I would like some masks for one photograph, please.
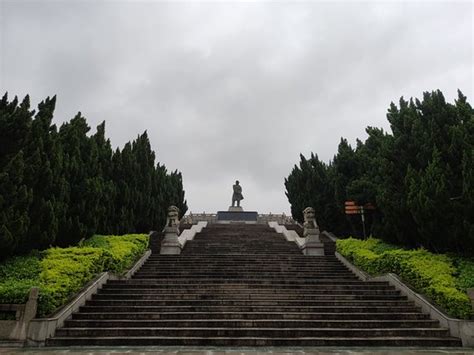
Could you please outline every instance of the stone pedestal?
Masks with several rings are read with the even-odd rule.
[[[251,223],[255,223],[257,222],[258,214],[256,211],[218,211],[217,214],[217,222],[220,223],[240,222]]]
[[[243,208],[240,206],[229,206],[228,211],[229,212],[243,212]]]
[[[324,244],[320,241],[319,234],[319,228],[304,228],[304,234],[306,241],[303,247],[303,251],[304,255],[323,256],[325,255],[324,250]]]
[[[304,255],[323,256],[325,255],[324,250],[324,244],[320,242],[306,242],[304,245],[302,250]]]
[[[177,227],[165,227],[164,231],[164,237],[161,243],[160,254],[173,255],[179,255],[181,252],[181,245],[178,239],[178,232],[179,232]]]

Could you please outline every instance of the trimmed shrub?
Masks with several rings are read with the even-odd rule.
[[[0,297],[1,303],[25,303],[28,298],[29,291],[33,286],[38,285],[40,266],[39,254],[34,255],[16,257],[8,260],[0,265]]]
[[[462,318],[469,318],[472,312],[469,298],[465,292],[467,286],[472,282],[474,273],[474,263],[467,261],[459,262],[460,267],[456,268],[451,257],[440,254],[434,254],[423,249],[413,250],[400,249],[373,238],[362,240],[350,238],[337,240],[337,251],[368,273],[374,275],[390,272],[395,273],[419,292],[424,294],[452,316]],[[463,278],[456,278],[457,275],[463,275]]]
[[[34,253],[28,256],[16,257],[8,260],[0,265],[0,303],[25,303],[31,287],[36,286],[40,288],[38,303],[38,316],[44,316],[51,313],[66,302],[88,282],[101,272],[105,271],[122,272],[133,265],[146,249],[148,244],[148,235],[131,234],[122,236],[96,236],[84,242],[82,246],[65,248],[51,248],[41,253]]]
[[[455,263],[457,267],[458,273],[457,282],[458,288],[464,291],[470,288],[474,288],[474,261],[461,258],[456,258]]]
[[[89,281],[102,271],[106,270],[105,266],[110,264],[111,255],[105,250],[100,248],[84,247],[72,247],[68,248],[52,248],[45,251],[45,256],[41,262],[41,271],[39,280],[41,286],[40,293],[43,297],[39,301],[39,314],[43,315],[50,313],[67,301],[69,297],[78,291]]]
[[[83,245],[101,248],[107,251],[110,255],[109,264],[105,265],[107,270],[120,273],[132,266],[139,256],[141,256],[147,248],[148,244],[148,236],[143,234],[129,234],[131,235],[117,236],[95,236],[86,241]]]

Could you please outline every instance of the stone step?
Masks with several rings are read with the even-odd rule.
[[[380,306],[387,306],[408,307],[413,305],[413,302],[405,300],[392,300],[388,299],[380,300],[370,300],[365,299],[359,300],[306,300],[284,299],[274,299],[270,300],[260,299],[203,299],[193,300],[171,299],[157,299],[154,297],[151,299],[114,299],[97,297],[86,302],[87,306],[135,306],[137,307],[144,306],[148,307],[153,306],[193,306],[199,307],[216,306],[232,306],[236,307],[261,306],[284,306],[293,307],[298,305],[302,306],[359,306],[363,307]]]
[[[188,259],[188,256],[184,256],[181,254],[178,256],[174,256],[174,258],[164,258],[164,257],[149,259],[148,262],[167,263],[176,262],[191,263],[195,261],[200,262],[204,262],[207,260],[210,264],[217,263],[230,263],[235,261],[255,263],[266,264],[279,264],[277,265],[294,263],[303,265],[342,265],[336,260],[326,260],[314,259],[310,256],[298,255],[288,256],[290,255],[281,255],[282,259],[272,258],[267,255],[263,259],[261,255],[243,255],[237,254],[221,255],[220,253],[218,258],[216,254],[207,258],[207,255],[201,255],[192,259]]]
[[[311,337],[319,336],[320,337],[444,337],[449,335],[448,330],[444,328],[228,328],[224,327],[214,328],[154,327],[131,327],[125,328],[117,327],[109,328],[93,327],[79,328],[70,328],[64,327],[56,331],[56,336],[59,337],[67,336],[72,337],[88,337],[92,336],[105,337],[125,336],[129,337],[138,336],[162,336],[185,337],[210,337],[214,336],[229,337],[288,337],[292,338]]]
[[[293,268],[284,269],[284,268],[279,269],[275,268],[266,268],[250,267],[246,269],[240,268],[233,268],[230,266],[225,267],[210,267],[200,271],[200,273],[240,273],[244,272],[249,273],[268,273],[277,274],[281,273],[296,274],[309,274],[313,273],[325,275],[331,274],[336,275],[344,274],[349,275],[354,275],[346,269],[333,267],[329,268],[307,268],[303,269]],[[182,267],[184,266],[170,267],[166,266],[154,267],[147,266],[139,269],[138,272],[149,273],[160,273],[165,274],[178,273],[196,273],[196,266],[194,266],[194,270],[191,266]]]
[[[416,337],[412,336],[402,337],[356,337],[352,336],[344,337],[335,337],[329,338],[325,336],[319,337],[288,338],[244,337],[219,337],[215,335],[203,337],[178,337],[174,336],[164,337],[137,337],[128,335],[119,337],[102,337],[98,336],[84,337],[56,337],[48,340],[47,346],[150,346],[154,345],[167,346],[233,346],[244,347],[294,346],[298,347],[303,346],[319,346],[323,347],[328,346],[343,346],[386,347],[390,346],[395,347],[436,347],[461,346],[460,340],[456,338],[446,337]]]
[[[312,280],[316,279],[321,280],[342,280],[357,279],[355,275],[339,274],[334,275],[318,274],[317,273],[311,274],[306,274],[276,273],[275,274],[267,273],[256,274],[252,273],[194,273],[196,274],[188,273],[182,273],[178,272],[170,274],[157,272],[155,273],[138,272],[134,275],[134,279],[190,279],[188,278],[199,279],[260,279],[265,278],[266,280],[275,279],[292,278],[293,281],[300,280]]]
[[[156,257],[150,256],[149,262],[183,262],[190,263],[194,261],[199,261],[203,262],[207,260],[210,263],[217,263],[238,261],[245,262],[253,262],[265,264],[272,263],[283,264],[283,262],[290,263],[299,263],[303,265],[324,264],[340,264],[337,259],[316,259],[312,256],[305,256],[301,254],[295,255],[288,255],[284,254],[279,256],[282,258],[276,258],[274,254],[261,256],[263,255],[237,254],[215,254],[211,256],[205,255],[199,255],[199,258],[195,255],[189,255],[183,256],[181,253],[180,255],[171,257],[165,257],[165,255],[160,255],[160,257]]]
[[[202,300],[206,299],[215,300],[241,299],[258,300],[305,300],[320,301],[337,299],[338,300],[406,300],[406,297],[401,295],[368,295],[364,294],[360,295],[318,295],[278,294],[269,295],[253,294],[235,294],[231,293],[225,294],[207,294],[209,293],[193,294],[186,293],[182,294],[153,294],[147,293],[135,294],[127,293],[123,294],[111,293],[105,294],[101,292],[93,296],[92,299],[102,300],[113,299],[120,300],[127,299],[132,300],[139,299],[143,300],[164,299],[189,300]]]
[[[397,313],[389,312],[386,313],[380,312],[373,313],[369,312],[333,313],[335,312],[323,313],[297,312],[252,312],[248,313],[242,312],[196,312],[191,311],[187,312],[113,312],[103,313],[91,312],[93,313],[82,312],[73,314],[72,319],[136,319],[140,320],[179,319],[194,319],[198,320],[219,319],[275,319],[284,320],[288,319],[301,320],[354,320],[358,321],[373,320],[424,320],[429,319],[429,315],[418,312],[401,312]]]
[[[95,306],[87,305],[81,307],[80,310],[86,312],[176,312],[190,311],[195,312],[314,312],[321,312],[325,313],[330,312],[338,313],[355,312],[367,312],[374,313],[378,312],[387,313],[391,312],[395,313],[402,312],[402,313],[419,311],[420,307],[410,306],[374,306],[370,305],[364,306],[359,305],[355,306],[271,306],[273,305],[263,306],[252,305],[246,306],[223,306],[219,305],[211,306],[191,306],[187,305],[177,306],[129,306],[119,305],[113,306],[109,305],[105,306]]]
[[[246,262],[245,265],[247,265],[251,268],[279,268],[308,269],[339,269],[348,270],[340,264],[334,263],[321,264],[323,263],[303,263],[290,262],[286,263],[268,262]],[[210,262],[206,263],[205,261],[185,262],[153,262],[149,261],[142,267],[155,268],[178,268],[176,267],[190,268],[198,266],[205,268],[230,268],[239,265],[237,261],[217,262]]]
[[[155,267],[146,266],[139,269],[138,272],[159,273],[165,274],[178,273],[207,274],[211,273],[214,274],[236,274],[242,273],[255,274],[263,273],[274,274],[292,274],[290,275],[299,274],[308,274],[315,273],[323,275],[338,275],[342,274],[347,275],[354,275],[353,273],[346,269],[332,267],[312,268],[299,269],[297,268],[280,269],[274,268],[266,268],[250,267],[246,269],[240,268],[232,268],[231,266],[221,267],[210,267],[196,271],[196,265],[194,270],[189,266],[165,267],[161,266]]]
[[[200,285],[204,283],[215,284],[219,284],[236,283],[236,282],[248,284],[271,285],[283,284],[290,285],[308,285],[306,286],[315,285],[335,285],[339,284],[346,285],[358,285],[362,283],[355,278],[329,279],[320,278],[300,279],[270,278],[244,278],[244,277],[228,279],[204,277],[200,278],[139,278],[138,276],[126,284],[128,285],[139,284],[147,284],[152,285],[153,283],[165,285],[174,284],[196,284]]]
[[[298,298],[326,297],[332,299],[337,299],[343,297],[382,297],[387,296],[391,297],[400,296],[400,292],[397,290],[350,290],[331,292],[324,290],[305,290],[301,291],[289,290],[285,291],[281,290],[266,289],[258,290],[240,290],[232,289],[228,290],[222,289],[207,290],[191,289],[183,291],[182,289],[173,290],[165,289],[149,289],[143,288],[139,290],[126,288],[104,288],[98,291],[98,295],[154,295],[162,297],[215,297],[232,296],[259,297]]]
[[[386,285],[366,285],[362,283],[360,284],[320,284],[313,285],[299,284],[295,285],[289,284],[269,284],[247,283],[243,282],[238,284],[232,283],[201,283],[183,284],[185,283],[175,284],[157,283],[143,282],[143,280],[137,280],[133,279],[133,281],[120,280],[122,283],[113,283],[109,280],[107,284],[103,286],[103,289],[123,288],[134,289],[151,289],[174,290],[196,291],[201,290],[207,290],[211,291],[216,289],[235,290],[269,290],[274,289],[287,290],[289,289],[304,292],[302,291],[323,290],[329,293],[332,289],[336,291],[343,290],[393,290],[393,287]]]
[[[346,268],[339,266],[326,265],[324,266],[301,266],[301,267],[292,265],[284,266],[263,264],[261,265],[255,265],[249,264],[247,268],[239,267],[232,267],[232,265],[211,265],[207,266],[203,269],[199,270],[199,272],[239,272],[243,271],[256,272],[293,272],[301,273],[306,272],[345,273],[351,274],[352,272]],[[194,270],[192,265],[182,265],[178,264],[174,265],[155,265],[151,264],[142,267],[140,270],[167,272],[178,271],[196,272],[196,263],[194,266]]]
[[[121,327],[128,328],[132,327],[147,328],[162,328],[166,327],[183,328],[361,328],[365,329],[382,328],[433,328],[439,326],[439,322],[430,319],[418,320],[290,320],[259,319],[251,320],[247,319],[207,320],[209,319],[189,320],[174,319],[164,320],[122,320],[68,320],[64,323],[66,328],[116,328]]]

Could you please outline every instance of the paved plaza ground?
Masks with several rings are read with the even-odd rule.
[[[116,347],[112,348],[98,347],[69,347],[67,348],[0,348],[0,354],[26,354],[31,355],[38,354],[66,354],[70,355],[77,354],[100,355],[115,354],[113,355],[126,354],[130,354],[189,355],[238,355],[249,354],[253,355],[262,354],[287,355],[294,354],[329,354],[333,355],[337,354],[348,355],[368,354],[377,355],[390,355],[403,354],[407,355],[416,354],[456,354],[460,355],[474,354],[474,348],[469,349],[463,348],[355,348],[227,348],[197,347],[193,348],[173,347]]]

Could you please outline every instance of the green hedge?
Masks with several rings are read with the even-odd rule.
[[[453,317],[468,318],[472,315],[472,310],[470,300],[466,293],[466,289],[474,286],[474,262],[469,260],[457,258],[452,256],[440,254],[434,254],[423,249],[413,250],[406,250],[384,243],[378,239],[370,238],[366,240],[360,240],[352,238],[340,239],[336,243],[338,252],[362,269],[372,275],[381,274],[389,272],[395,273],[419,292],[424,294]]]
[[[106,271],[112,271],[118,273],[130,268],[133,264],[147,249],[148,235],[132,234],[121,236],[94,236],[77,247],[61,248],[51,248],[40,253],[36,252],[28,256],[15,257],[8,260],[0,265],[0,303],[26,303],[30,288],[37,285],[40,289],[38,304],[38,316],[44,316],[51,313],[59,307],[66,303],[69,298],[76,293],[89,281],[101,272]]]
[[[148,235],[138,234],[128,234],[130,235],[118,236],[95,236],[87,240],[82,245],[86,246],[105,249],[108,252],[110,257],[107,261],[106,269],[115,272],[120,273],[132,266],[133,264],[143,253],[147,248],[148,244]]]

